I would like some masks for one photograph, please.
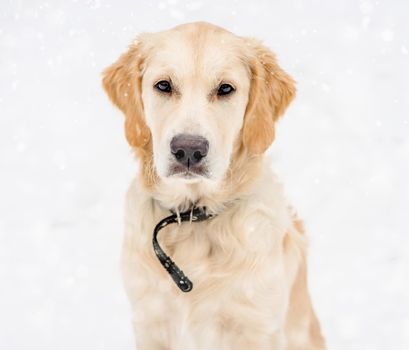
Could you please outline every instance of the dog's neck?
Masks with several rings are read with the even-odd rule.
[[[230,167],[222,181],[218,182],[209,181],[205,179],[194,183],[190,183],[175,179],[168,179],[162,180],[158,178],[155,184],[148,189],[150,195],[159,206],[168,210],[183,212],[188,210],[193,207],[206,207],[210,213],[217,214],[221,212],[238,200],[251,194],[254,183],[264,169],[266,165],[262,157],[250,157],[247,155],[235,156],[235,161],[231,163]]]
[[[196,186],[180,184],[176,184],[172,186],[165,184],[159,184],[151,194],[154,202],[158,204],[158,206],[174,213],[179,213],[186,212],[194,208],[207,208],[207,211],[213,214],[217,214],[223,211],[233,200],[223,198],[217,195],[218,191],[209,186],[196,184]]]

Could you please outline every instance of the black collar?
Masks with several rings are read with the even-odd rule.
[[[163,250],[160,246],[157,240],[158,232],[169,224],[180,223],[184,221],[197,222],[204,221],[213,217],[214,215],[207,213],[206,208],[204,207],[193,207],[189,210],[181,213],[171,215],[163,219],[155,226],[152,242],[154,251],[161,264],[165,268],[181,291],[188,292],[192,290],[193,286],[192,282],[184,274],[165,252]]]

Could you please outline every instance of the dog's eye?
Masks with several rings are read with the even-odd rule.
[[[164,93],[170,93],[172,90],[171,83],[169,81],[163,80],[155,84],[155,88],[160,91]]]
[[[229,84],[224,83],[219,86],[217,93],[218,96],[222,96],[227,95],[236,90]]]

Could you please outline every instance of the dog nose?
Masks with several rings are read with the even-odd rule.
[[[207,155],[209,147],[209,143],[204,137],[197,135],[183,134],[179,134],[172,138],[170,145],[171,152],[175,157],[178,162],[188,167],[198,163]]]

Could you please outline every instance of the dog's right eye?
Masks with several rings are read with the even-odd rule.
[[[218,96],[223,96],[228,95],[235,91],[235,89],[230,84],[224,83],[219,86],[217,93]]]
[[[169,81],[163,80],[156,83],[154,87],[161,92],[166,93],[170,93],[172,90],[171,83]]]

